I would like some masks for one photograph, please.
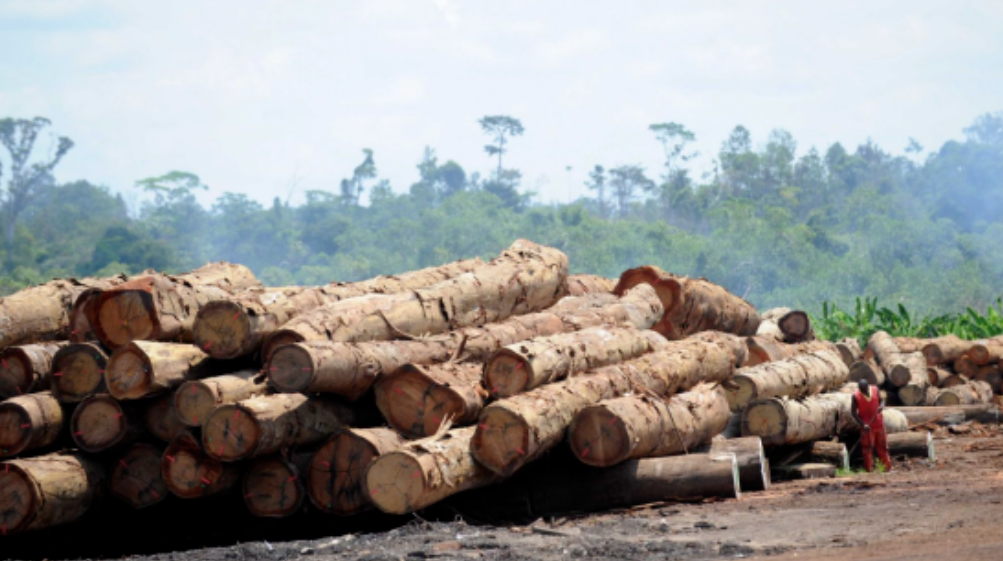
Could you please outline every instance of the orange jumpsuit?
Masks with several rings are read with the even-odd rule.
[[[865,469],[869,472],[873,471],[873,450],[877,447],[877,454],[888,472],[892,469],[891,462],[888,451],[887,438],[882,415],[879,410],[881,400],[878,387],[870,386],[871,396],[864,396],[859,390],[855,392],[853,397],[856,402],[858,415],[865,423],[870,425],[870,430],[865,430],[862,426],[860,443],[863,455]]]

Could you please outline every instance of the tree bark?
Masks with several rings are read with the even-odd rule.
[[[40,392],[11,398],[0,403],[0,457],[8,457],[20,455],[24,451],[43,448],[54,444],[63,433],[65,415],[60,403],[48,392]]]
[[[748,368],[738,369],[733,380],[734,389],[728,389],[728,398],[732,411],[740,411],[750,402],[759,398],[788,396],[795,398],[804,397],[837,389],[848,381],[849,370],[838,353],[830,350],[801,355]]]
[[[987,383],[976,381],[972,381],[967,384],[943,389],[940,391],[936,399],[935,405],[939,406],[970,405],[982,403],[988,403],[992,401],[993,392],[991,387]]]
[[[936,366],[953,362],[969,351],[972,347],[974,343],[970,341],[965,341],[954,335],[947,335],[929,340],[921,351],[929,366]]]
[[[243,474],[243,491],[245,505],[253,516],[265,518],[285,518],[291,516],[301,510],[307,496],[306,484],[309,462],[313,451],[299,450],[286,455],[278,454],[269,455],[255,460]]]
[[[238,487],[241,477],[241,466],[237,464],[223,463],[209,456],[200,445],[196,437],[184,430],[166,449],[160,464],[162,477],[168,490],[174,495],[184,499],[200,498],[222,493]]]
[[[341,403],[330,399],[312,398],[299,394],[276,394],[255,397],[233,404],[224,404],[213,409],[203,426],[202,441],[208,455],[215,459],[230,462],[277,452],[284,448],[309,445],[320,442],[336,430],[353,421],[354,415],[353,411]]]
[[[0,533],[6,535],[47,528],[75,521],[87,512],[103,495],[105,473],[103,466],[79,454],[67,453],[58,453],[39,457],[10,460],[3,462],[3,468],[0,472],[0,511],[3,515],[0,525]]]
[[[173,395],[175,406],[180,422],[186,426],[194,428],[201,427],[213,409],[219,405],[236,403],[250,398],[268,393],[267,376],[261,371],[254,369],[248,369],[233,373],[196,380],[191,380],[181,384]]]
[[[483,366],[477,363],[445,363],[429,366],[407,364],[392,373],[379,378],[374,388],[376,404],[389,425],[408,437],[425,437],[436,433],[448,418],[452,426],[463,426],[472,424],[477,421],[488,395],[481,385]]]
[[[157,273],[133,279],[112,288],[103,290],[90,307],[91,315],[87,318],[96,337],[108,348],[115,349],[136,340],[193,341],[192,329],[197,312],[210,301],[231,298],[242,290],[261,285],[250,270],[241,265],[220,262],[209,264],[184,275],[174,276]]]
[[[899,352],[906,354],[917,352],[921,352],[924,347],[931,342],[931,339],[924,338],[902,337],[893,337],[892,340]]]
[[[871,336],[868,342],[868,350],[873,352],[877,362],[886,376],[888,382],[896,387],[900,387],[912,379],[913,374],[911,370],[920,367],[913,357],[907,363],[907,357],[912,357],[916,355],[909,355],[901,352],[892,339],[885,331],[878,331]]]
[[[104,382],[104,374],[109,357],[97,343],[73,343],[58,349],[52,360],[52,367],[51,388],[54,396],[62,403],[77,403],[94,394],[107,392]]]
[[[136,443],[119,456],[111,466],[108,484],[109,492],[136,510],[149,507],[159,503],[169,494],[161,472],[161,463],[164,450],[162,446],[157,446],[145,443]]]
[[[888,435],[888,442],[889,454],[892,456],[901,456],[924,457],[932,461],[936,460],[934,441],[932,435],[928,430],[921,432],[905,432]]]
[[[337,431],[313,455],[308,470],[307,488],[311,501],[315,507],[324,512],[344,516],[358,513],[374,508],[363,487],[366,468],[377,458],[401,447],[406,443],[403,437],[393,430],[385,428],[353,429],[344,428]]]
[[[425,365],[450,361],[459,351],[465,360],[481,362],[503,346],[534,338],[604,325],[624,324],[642,327],[661,316],[662,306],[653,289],[646,285],[631,290],[621,298],[608,294],[564,298],[547,311],[513,317],[501,322],[456,330],[442,336],[426,337],[410,341],[377,341],[352,344],[328,341],[299,343],[278,348],[269,361],[266,370],[273,386],[284,393],[309,392],[333,393],[355,400],[371,388],[376,379],[409,363]]]
[[[70,419],[70,431],[74,441],[83,452],[96,453],[124,447],[134,442],[144,433],[141,407],[137,404],[119,402],[107,394],[95,394],[79,403]]]
[[[568,429],[568,440],[573,453],[583,463],[598,467],[605,467],[618,464],[632,458],[659,457],[690,452],[724,430],[731,416],[725,391],[719,386],[704,384],[667,399],[643,395],[619,397],[583,409],[576,414]]]
[[[652,328],[671,340],[680,339],[699,331],[714,330],[740,335],[752,335],[756,333],[760,321],[758,313],[752,305],[723,288],[704,279],[696,279],[669,274],[654,266],[645,266],[626,271],[621,276],[614,292],[619,295],[638,284],[652,284],[664,304],[665,316]]]
[[[747,367],[757,366],[768,362],[772,362],[819,351],[832,351],[839,352],[833,343],[826,341],[811,341],[802,343],[788,344],[756,335],[745,339],[748,350],[748,358],[742,366]]]
[[[663,347],[652,353],[624,363],[605,367],[493,403],[483,410],[472,445],[472,452],[479,462],[495,473],[507,476],[559,443],[575,415],[587,406],[624,395],[629,391],[647,391],[660,396],[670,396],[679,391],[690,389],[703,382],[723,382],[732,376],[736,362],[744,358],[735,354],[735,349],[742,346],[739,338],[716,332],[696,336],[687,340],[662,343]],[[701,336],[717,338],[717,342],[697,339]]]
[[[518,239],[511,247],[489,263],[468,273],[431,286],[397,294],[373,294],[331,303],[295,318],[269,337],[264,344],[264,356],[268,357],[280,345],[311,340],[354,342],[398,339],[403,335],[437,334],[464,327],[472,327],[546,309],[567,293],[568,258],[560,251]]]
[[[209,375],[218,364],[211,361],[207,355],[195,346],[186,344],[149,341],[134,341],[118,349],[111,355],[105,373],[105,382],[110,394],[119,400],[131,400],[168,392],[180,385],[185,381]]]
[[[182,422],[176,407],[173,394],[165,394],[144,401],[145,408],[143,415],[144,426],[148,432],[161,441],[167,443],[173,442],[179,435],[188,429]]]
[[[573,297],[582,296],[589,294],[604,293],[612,293],[618,281],[595,275],[583,274],[579,275],[571,275],[568,279],[568,294]]]
[[[6,398],[51,389],[52,360],[57,351],[68,344],[64,342],[45,342],[41,343],[9,347],[0,351],[0,398]]]
[[[983,403],[983,404],[924,407],[895,407],[894,409],[906,417],[909,425],[913,426],[924,425],[928,423],[949,424],[959,424],[966,421],[997,424],[1003,419],[998,407],[992,403]]]
[[[925,384],[909,383],[899,389],[897,393],[899,401],[905,406],[912,406],[933,405],[938,397],[941,390],[935,387]]]

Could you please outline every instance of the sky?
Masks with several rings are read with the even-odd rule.
[[[523,122],[525,134],[512,140],[504,165],[523,171],[523,188],[538,192],[538,202],[564,202],[587,193],[584,182],[593,165],[641,164],[655,177],[661,172],[662,150],[647,125],[662,122],[680,122],[696,134],[694,177],[710,171],[719,146],[738,123],[748,127],[759,146],[776,127],[792,132],[800,153],[838,141],[851,149],[870,138],[890,152],[901,153],[913,137],[928,151],[955,137],[978,115],[1003,109],[1003,2],[990,0],[832,1],[486,1],[440,0],[279,1],[233,0],[155,2],[71,0],[0,0],[0,117],[49,117],[54,134],[69,136],[76,145],[55,172],[60,181],[86,179],[137,200],[134,181],[176,170],[197,173],[211,190],[201,198],[207,202],[224,192],[243,193],[266,204],[276,197],[298,203],[306,190],[333,190],[363,159],[362,148],[373,149],[380,176],[402,193],[419,177],[415,166],[428,145],[442,161],[456,160],[470,172],[490,173],[496,162],[483,151],[487,141],[477,121],[485,115],[510,115]],[[38,146],[47,151],[53,142],[46,137]]]

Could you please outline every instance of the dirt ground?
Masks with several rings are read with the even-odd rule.
[[[899,462],[889,474],[861,474],[832,479],[776,483],[769,491],[744,494],[742,499],[698,504],[661,504],[608,513],[537,520],[527,525],[477,525],[447,513],[401,518],[372,517],[355,520],[311,516],[308,520],[257,525],[248,520],[221,521],[212,533],[204,533],[208,520],[218,520],[229,505],[200,509],[202,518],[161,517],[156,524],[137,522],[121,531],[109,527],[108,519],[93,518],[71,533],[54,533],[0,543],[0,559],[121,558],[155,561],[266,560],[304,557],[325,560],[500,559],[627,559],[631,560],[751,558],[814,560],[840,559],[871,560],[1001,560],[1003,552],[1003,429],[987,426],[976,435],[938,431],[936,463],[915,459]],[[146,537],[172,535],[157,542]],[[126,538],[139,540],[134,544],[123,543]]]

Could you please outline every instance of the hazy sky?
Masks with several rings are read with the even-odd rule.
[[[400,192],[417,179],[416,165],[426,145],[435,148],[441,160],[455,159],[470,172],[492,169],[477,120],[485,114],[509,114],[522,120],[526,135],[514,140],[506,164],[524,171],[523,187],[538,191],[542,201],[567,200],[585,192],[582,182],[592,165],[643,164],[654,177],[661,166],[661,149],[646,127],[653,122],[679,121],[694,131],[703,157],[695,162],[695,176],[710,168],[710,160],[735,124],[747,125],[758,145],[776,127],[792,131],[801,151],[839,141],[851,148],[871,137],[889,151],[901,152],[912,136],[929,150],[954,137],[980,113],[1003,110],[1003,1],[737,1],[647,2],[398,0],[320,1],[124,1],[0,0],[0,117],[50,117],[55,131],[77,142],[56,174],[61,181],[83,178],[129,193],[135,180],[176,169],[198,173],[215,194],[242,191],[263,202],[312,189],[331,190],[362,160],[361,148],[373,148],[379,172]]]

